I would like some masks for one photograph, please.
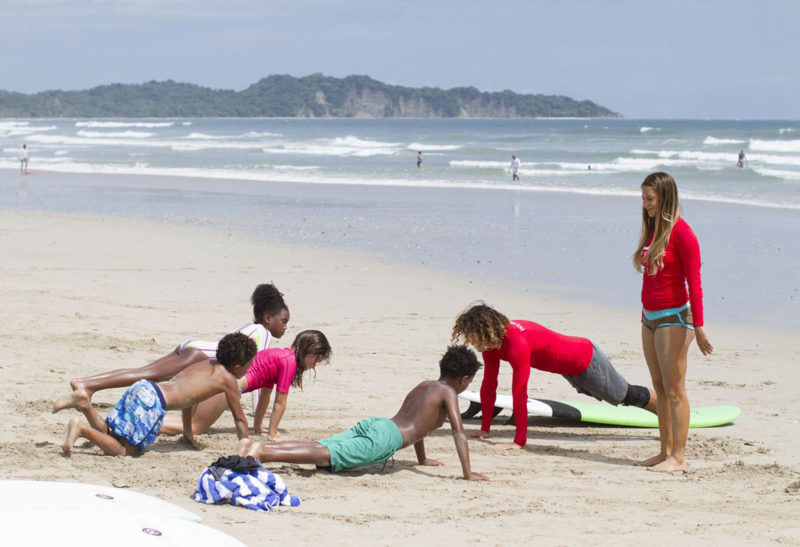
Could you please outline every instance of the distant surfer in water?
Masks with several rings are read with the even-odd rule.
[[[27,172],[28,168],[29,160],[27,151],[27,147],[24,143],[19,153],[19,156],[21,173],[24,174]]]
[[[520,166],[520,160],[514,155],[512,155],[512,160],[510,165],[510,169],[512,174],[512,181],[519,181],[518,170]]]
[[[738,157],[737,166],[739,168],[745,168],[747,165],[747,160],[745,154],[743,150],[740,150]]]

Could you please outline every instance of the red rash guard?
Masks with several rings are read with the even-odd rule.
[[[528,416],[527,409],[527,386],[531,368],[572,376],[580,375],[588,368],[593,352],[593,345],[588,339],[562,335],[531,321],[514,320],[509,323],[500,348],[483,352],[484,376],[480,391],[482,415],[482,430],[488,433],[490,429],[496,395],[500,359],[509,362],[513,370],[512,383],[513,410],[516,428],[514,442],[522,446],[526,445]]]
[[[672,229],[663,258],[663,268],[653,276],[644,271],[641,297],[644,309],[651,311],[682,307],[689,300],[694,326],[704,326],[701,275],[701,259],[698,241],[690,226],[680,217]],[[647,251],[652,241],[652,237],[645,248]]]

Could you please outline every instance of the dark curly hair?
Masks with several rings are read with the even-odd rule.
[[[450,345],[439,362],[440,373],[441,377],[458,378],[465,376],[473,377],[477,372],[481,365],[474,352],[465,345]]]
[[[221,339],[218,344],[216,354],[216,360],[228,369],[240,365],[245,365],[254,357],[257,351],[256,343],[249,337],[239,332],[228,334]]]
[[[302,391],[302,383],[303,375],[306,370],[305,365],[305,357],[310,354],[318,355],[318,363],[323,363],[329,361],[332,351],[331,347],[327,339],[323,333],[317,330],[307,330],[299,333],[295,338],[291,346],[294,352],[297,366],[296,372],[292,382],[292,386],[299,387]]]
[[[479,303],[474,305],[457,317],[452,333],[452,341],[457,342],[461,337],[466,342],[473,345],[477,342],[488,348],[497,348],[501,346],[509,321],[507,317],[484,303]]]
[[[265,315],[275,315],[279,313],[284,309],[289,310],[283,299],[283,294],[278,291],[274,284],[270,283],[268,284],[259,284],[255,289],[251,297],[251,302],[253,306],[254,323],[263,323]]]

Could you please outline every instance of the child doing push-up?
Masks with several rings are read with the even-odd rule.
[[[238,378],[244,375],[256,352],[256,345],[254,341],[242,333],[232,333],[219,340],[215,361],[207,360],[189,366],[170,381],[159,385],[150,380],[141,380],[129,387],[104,421],[92,406],[88,394],[82,389],[76,390],[75,407],[85,415],[88,424],[76,417],[71,420],[62,449],[64,456],[71,456],[74,443],[80,437],[86,438],[110,455],[132,455],[145,451],[155,441],[167,410],[183,409],[184,436],[191,445],[196,446],[191,427],[192,406],[220,392],[224,393],[234,418],[239,439],[246,438],[248,434],[247,422],[239,400]]]
[[[450,346],[440,361],[440,378],[435,381],[423,381],[409,392],[396,415],[391,419],[374,417],[363,420],[347,431],[315,442],[290,441],[273,444],[264,444],[244,439],[240,441],[240,456],[254,456],[263,462],[308,463],[338,471],[384,462],[398,450],[413,444],[419,464],[429,466],[444,465],[440,462],[427,458],[423,438],[449,419],[464,478],[468,480],[488,480],[483,476],[471,471],[467,440],[463,430],[458,403],[457,394],[466,389],[480,366],[475,354],[465,346]]]

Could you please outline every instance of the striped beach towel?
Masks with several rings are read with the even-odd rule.
[[[193,498],[197,502],[209,504],[230,504],[247,508],[253,510],[266,512],[280,505],[293,507],[301,504],[298,496],[289,495],[288,488],[281,478],[263,467],[258,463],[255,470],[245,472],[213,465],[205,469],[199,479],[196,491]]]

